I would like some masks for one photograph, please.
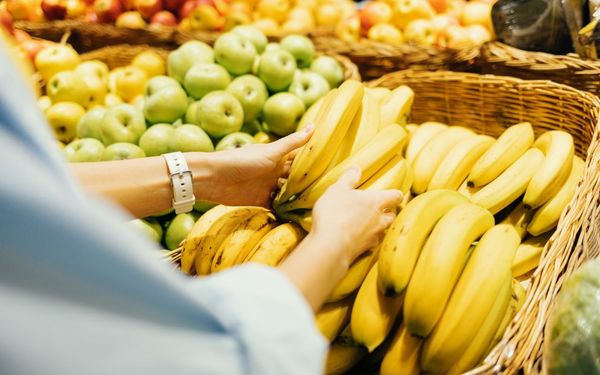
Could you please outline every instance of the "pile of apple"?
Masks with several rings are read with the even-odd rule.
[[[372,40],[392,44],[410,44],[427,47],[434,46],[444,48],[462,49],[480,45],[493,39],[494,34],[491,18],[491,11],[494,0],[490,1],[478,0],[471,1],[459,0],[374,0],[369,2],[360,10],[358,19],[351,17],[340,21],[336,29],[338,37],[348,40],[358,40],[361,36],[365,36]]]

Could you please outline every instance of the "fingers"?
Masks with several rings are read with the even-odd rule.
[[[312,135],[314,129],[314,125],[308,125],[300,131],[293,133],[270,144],[269,145],[274,153],[277,157],[282,158],[286,155],[299,148],[306,144]]]
[[[336,183],[337,186],[340,186],[345,188],[352,189],[356,188],[359,182],[362,173],[359,167],[353,166],[344,172],[340,177]]]
[[[386,210],[388,210],[398,206],[402,201],[403,197],[403,193],[398,190],[384,190],[376,192],[377,195],[376,199],[380,208]]]

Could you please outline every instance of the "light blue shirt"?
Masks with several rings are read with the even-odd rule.
[[[0,47],[0,374],[51,375],[86,374],[275,374],[320,374],[322,370],[327,344],[316,329],[310,308],[295,287],[276,269],[255,265],[243,266],[202,279],[186,277],[163,261],[153,243],[130,230],[123,224],[129,217],[112,205],[87,196],[75,182],[62,159],[47,125],[26,85]]]

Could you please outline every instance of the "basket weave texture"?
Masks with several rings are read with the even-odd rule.
[[[498,42],[484,44],[481,50],[480,64],[483,73],[514,76],[524,79],[545,79],[564,84],[581,90],[590,92],[596,95],[600,95],[600,61],[582,59],[575,54],[563,55],[554,55],[546,53],[521,50]]]
[[[577,154],[586,160],[586,171],[573,199],[563,214],[556,230],[544,249],[540,263],[532,278],[525,303],[508,328],[502,340],[479,367],[468,374],[525,373],[539,373],[542,369],[542,357],[545,328],[553,302],[566,278],[585,260],[599,255],[599,230],[595,225],[600,217],[600,209],[597,197],[600,192],[599,165],[599,143],[598,124],[600,113],[600,100],[595,96],[567,86],[547,81],[526,81],[515,78],[467,73],[400,71],[382,77],[368,85],[394,88],[404,84],[408,85],[416,92],[411,121],[417,123],[434,120],[454,125],[461,125],[492,136],[499,136],[508,126],[524,121],[532,122],[536,135],[548,130],[561,129],[569,132],[574,138]]]

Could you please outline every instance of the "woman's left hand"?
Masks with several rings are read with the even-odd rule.
[[[251,144],[238,149],[207,154],[207,164],[211,170],[211,177],[204,185],[195,187],[197,198],[227,205],[244,205],[269,206],[271,194],[278,186],[279,179],[286,176],[296,151],[306,143],[312,134],[314,126],[307,126],[302,130],[269,144]]]

